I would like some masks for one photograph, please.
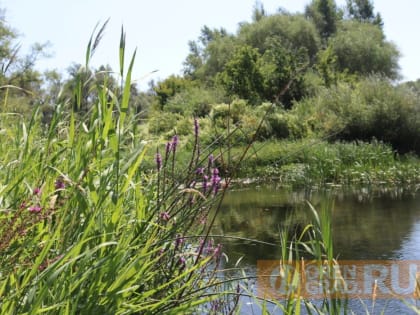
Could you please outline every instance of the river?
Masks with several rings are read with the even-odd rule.
[[[277,260],[281,258],[280,231],[285,228],[300,229],[309,222],[307,200],[318,210],[326,203],[332,204],[332,226],[334,246],[334,256],[341,260],[354,260],[362,262],[375,260],[386,261],[420,261],[420,194],[396,189],[374,189],[362,188],[351,190],[335,188],[313,191],[296,191],[277,188],[275,184],[238,187],[232,189],[225,196],[218,220],[214,228],[214,234],[228,236],[219,239],[228,258],[225,264],[226,268],[235,266],[237,261],[250,277],[257,276],[257,262],[264,260]],[[376,301],[375,309],[371,310],[370,301],[365,301],[361,304],[350,301],[351,308],[356,314],[364,313],[367,306],[372,314],[378,312],[385,308],[384,314],[410,314],[410,310],[400,301],[383,299]],[[242,314],[258,314],[258,310],[253,299],[242,299]],[[406,299],[410,303],[416,303],[415,299]],[[254,291],[258,287],[258,283],[254,283]]]

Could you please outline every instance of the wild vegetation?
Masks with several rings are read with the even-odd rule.
[[[143,93],[130,81],[135,52],[126,67],[125,34],[120,34],[120,68],[116,73],[107,64],[94,70],[89,63],[100,42],[106,23],[91,37],[83,64],[69,65],[68,78],[53,70],[41,73],[35,70],[36,60],[46,52],[47,44],[36,44],[28,56],[22,56],[16,43],[17,35],[2,16],[0,20],[0,96],[3,101],[0,112],[0,311],[5,314],[59,313],[64,314],[152,314],[192,312],[229,313],[238,311],[240,294],[251,294],[243,283],[219,277],[222,261],[222,247],[214,242],[210,233],[221,198],[233,178],[269,178],[290,186],[355,185],[382,185],[411,187],[415,192],[420,186],[420,82],[399,83],[398,50],[384,35],[382,19],[369,0],[347,0],[347,8],[338,8],[333,0],[312,0],[303,13],[290,13],[283,9],[269,15],[259,3],[255,5],[252,22],[241,23],[234,34],[204,26],[198,40],[190,42],[183,75],[172,75],[161,82],[150,82],[150,89]],[[316,259],[334,259],[327,211],[320,218],[312,208],[315,222],[304,230],[311,238],[305,242],[301,236],[290,241],[282,234],[284,252],[282,259],[301,258],[298,248],[304,248]],[[307,311],[315,313],[338,313],[345,309],[345,301],[327,297],[320,309],[308,301],[303,301]],[[280,308],[287,314],[300,312],[301,300],[292,294]]]

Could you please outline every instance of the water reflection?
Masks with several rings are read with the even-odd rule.
[[[287,226],[297,227],[305,225],[309,222],[306,200],[310,201],[318,210],[326,200],[332,199],[334,205],[333,216],[333,230],[335,253],[341,259],[420,259],[418,246],[420,239],[420,194],[395,195],[389,194],[369,195],[361,191],[344,192],[340,191],[320,191],[314,192],[302,191],[296,192],[276,189],[276,186],[250,187],[231,191],[226,196],[220,216],[214,230],[216,234],[228,235],[250,239],[255,239],[275,244],[279,244],[279,231]],[[280,249],[276,246],[253,243],[249,240],[232,240],[224,239],[223,243],[226,251],[233,259],[244,256],[246,262],[253,266],[258,259],[271,259],[280,258]]]
[[[280,190],[273,186],[248,187],[230,191],[225,198],[218,221],[214,230],[215,234],[234,236],[237,239],[220,239],[229,258],[228,266],[233,266],[241,257],[241,267],[245,268],[248,275],[256,275],[256,260],[280,259],[281,251],[279,244],[279,231],[287,226],[297,228],[309,222],[306,200],[310,201],[318,210],[327,201],[334,202],[332,222],[335,254],[341,259],[364,260],[420,260],[420,194],[405,194],[401,191],[370,191],[365,189],[352,191],[294,191]],[[385,308],[384,314],[408,314],[412,312],[398,300],[376,301],[375,314]],[[365,307],[371,310],[372,305],[370,300],[364,301],[365,305],[356,300],[351,300],[350,307],[356,314],[365,312]],[[244,298],[242,313],[259,313],[252,299]],[[252,239],[268,242],[273,245],[256,243]],[[408,301],[415,304],[416,300]]]

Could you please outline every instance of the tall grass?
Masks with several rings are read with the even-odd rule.
[[[388,145],[378,141],[366,142],[342,142],[330,143],[320,140],[308,139],[297,141],[270,141],[259,143],[255,143],[242,164],[241,175],[275,179],[284,185],[296,187],[324,186],[330,184],[355,186],[364,185],[395,187],[404,187],[415,190],[420,181],[420,169],[417,157],[408,155],[400,156]],[[242,149],[238,147],[233,150],[233,156],[239,155]]]
[[[0,125],[0,314],[75,314],[186,313],[211,304],[229,310],[235,306],[235,299],[231,300],[228,293],[236,294],[236,290],[230,290],[226,280],[220,281],[216,276],[221,263],[221,246],[214,243],[208,235],[211,222],[207,215],[219,198],[221,187],[217,168],[200,152],[198,134],[198,121],[195,125],[196,139],[189,166],[182,177],[174,177],[178,138],[174,137],[166,146],[159,146],[155,158],[155,172],[146,174],[142,169],[142,162],[147,151],[157,148],[132,136],[136,121],[129,115],[128,104],[135,53],[131,57],[128,68],[125,68],[125,34],[122,30],[119,50],[121,86],[119,91],[110,90],[106,84],[95,87],[98,100],[92,104],[86,115],[79,115],[84,81],[79,80],[74,91],[74,103],[57,104],[50,125],[42,125],[37,109],[29,122],[3,112]],[[105,25],[92,35],[87,49],[85,66],[79,72],[85,71],[104,31]]]
[[[344,293],[344,280],[337,275],[337,271],[338,263],[334,257],[332,227],[331,223],[333,204],[330,202],[321,207],[319,212],[312,205],[308,203],[308,210],[310,219],[310,223],[302,228],[300,231],[292,230],[288,227],[280,231],[281,258],[278,262],[278,276],[286,285],[281,287],[286,289],[283,296],[276,300],[272,300],[265,298],[262,304],[264,314],[275,314],[279,312],[283,314],[344,314],[351,311],[348,307],[348,300]],[[302,281],[308,264],[310,264],[317,270],[319,285],[323,284],[325,287],[320,286],[320,294],[315,300],[303,294]],[[260,276],[264,276],[264,272],[260,270]]]

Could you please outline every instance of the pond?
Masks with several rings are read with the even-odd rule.
[[[229,191],[225,197],[219,217],[214,229],[214,234],[230,236],[219,240],[223,243],[224,251],[229,259],[224,266],[232,268],[238,260],[249,276],[256,276],[257,261],[281,259],[281,253],[279,231],[287,227],[301,227],[309,223],[308,218],[307,200],[318,210],[327,202],[333,203],[332,224],[335,257],[344,260],[356,260],[360,261],[375,260],[420,260],[420,194],[396,189],[382,189],[372,190],[365,188],[344,191],[338,188],[319,191],[296,191],[280,189],[274,185],[267,185],[238,187]],[[398,312],[408,315],[409,311],[403,303],[392,301],[380,301],[376,309],[380,309],[382,303],[386,304],[385,314],[394,314]],[[242,308],[243,314],[259,312],[252,308],[254,302],[250,299],[242,302],[246,305]],[[356,308],[356,314],[365,310]],[[254,242],[253,239],[268,243]]]

